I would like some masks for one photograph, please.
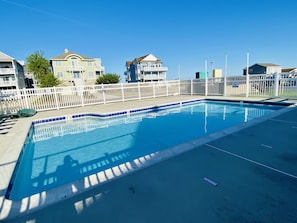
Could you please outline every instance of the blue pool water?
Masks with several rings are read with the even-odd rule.
[[[239,124],[267,114],[280,108],[280,106],[253,105],[234,103],[227,103],[202,102],[163,109],[159,108],[148,112],[129,114],[111,118],[102,118],[87,116],[75,119],[36,125],[32,125],[28,139],[24,147],[17,170],[16,169],[9,193],[9,199],[16,200],[57,187],[103,170],[151,153],[175,146]]]

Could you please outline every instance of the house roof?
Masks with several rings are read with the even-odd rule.
[[[276,66],[280,66],[281,65],[277,65],[272,63],[257,63],[253,65],[260,65],[266,67]]]
[[[133,61],[126,61],[126,64],[129,65],[133,63],[134,62],[138,62],[138,63],[142,61],[146,58],[150,56],[154,57],[158,60],[155,60],[159,62],[162,61],[156,57],[151,53],[147,54],[143,56],[135,58]]]
[[[140,62],[145,58],[151,54],[147,54],[147,55],[142,56],[134,59],[135,61]]]
[[[82,59],[87,59],[85,60],[94,59],[89,57],[88,57],[72,52],[71,52],[66,49],[65,48],[65,52],[63,54],[56,56],[50,59],[53,60],[65,60],[69,58],[69,57],[74,55],[80,57]]]
[[[0,60],[16,60],[12,57],[11,57],[6,54],[2,52],[0,52]]]
[[[280,67],[280,65],[278,65],[271,63],[256,63],[250,66],[249,67],[249,68],[255,66],[255,65],[259,65],[265,67],[270,67],[275,66]],[[246,70],[246,67],[244,67],[243,70]]]
[[[296,70],[297,70],[297,68],[285,68],[281,70],[283,71],[281,72],[290,72]]]

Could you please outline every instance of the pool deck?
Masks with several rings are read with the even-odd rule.
[[[30,219],[34,222],[83,222],[87,218],[86,222],[125,222],[170,222],[181,222],[183,217],[174,212],[171,217],[163,214],[171,210],[166,210],[157,217],[153,217],[144,211],[139,199],[146,200],[146,202],[152,202],[147,194],[153,193],[154,200],[160,196],[157,191],[161,189],[156,187],[156,182],[147,182],[147,178],[155,174],[159,165],[153,165],[118,180],[118,188],[129,187],[121,199],[135,199],[133,208],[139,208],[137,213],[124,207],[124,200],[121,205],[107,201],[105,197],[116,196],[119,192],[116,185],[116,181],[110,184],[110,188],[105,184],[101,189],[92,188],[85,193],[65,199],[58,203],[38,210],[46,196],[41,194],[38,199],[24,200],[16,206],[4,197],[17,159],[32,122],[36,120],[85,113],[98,113],[102,114],[139,108],[158,106],[171,103],[206,98],[197,96],[174,96],[160,98],[105,104],[40,112],[38,112],[34,117],[1,120],[0,139],[0,221],[11,219],[16,212],[22,217],[14,222],[25,222]],[[237,159],[243,160],[254,165],[274,172],[284,177],[293,178],[297,183],[297,163],[285,165],[283,169],[278,169],[269,160],[263,163],[251,157],[247,158],[244,154],[238,154],[231,148],[238,146],[231,142],[246,142],[240,147],[259,147],[269,149],[276,147],[285,147],[290,149],[289,156],[285,156],[286,160],[297,160],[297,147],[295,142],[297,137],[297,110],[295,105],[262,119],[253,122],[238,132],[238,128],[229,129],[223,132],[209,136],[204,142],[192,142],[191,150],[175,158],[187,163],[196,162],[191,153],[195,153],[196,148],[205,148],[226,154]],[[172,159],[164,159],[160,173],[165,175],[168,181],[178,184],[172,185],[171,192],[177,193],[179,183],[174,180],[178,175],[182,180],[182,173],[172,163]],[[214,99],[257,101],[277,101],[281,99],[249,98],[239,98],[207,97]],[[192,208],[186,205],[188,214],[184,222],[194,222],[195,210],[188,210]],[[107,209],[116,207],[120,214],[114,216]],[[53,218],[45,219],[44,213],[55,213]],[[215,181],[206,177],[205,181],[212,185],[217,186]],[[163,196],[156,206],[162,209]],[[65,205],[68,209],[61,211],[61,205]],[[176,174],[172,174],[171,168],[176,169]],[[115,194],[110,196],[111,187]],[[146,186],[140,185],[142,181],[146,182]],[[287,103],[297,103],[288,99]],[[156,210],[151,203],[152,212]],[[183,201],[188,202],[185,198],[180,197]],[[132,181],[134,186],[129,186]],[[198,183],[193,180],[192,184]],[[185,212],[181,212],[180,215],[185,214]],[[152,188],[147,188],[148,184]],[[86,212],[90,214],[88,218]],[[119,211],[120,206],[123,210]],[[288,218],[286,222],[290,222]]]

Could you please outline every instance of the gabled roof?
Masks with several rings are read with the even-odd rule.
[[[296,70],[297,70],[297,68],[285,68],[281,70],[283,71],[281,72],[287,73],[285,72],[290,72]]]
[[[250,66],[249,67],[249,68],[255,66],[255,65],[259,65],[265,67],[272,67],[273,66],[280,67],[280,65],[278,65],[271,63],[256,63]],[[243,70],[246,70],[246,67],[244,67]]]
[[[65,52],[63,54],[56,56],[50,59],[53,60],[67,60],[69,57],[74,56],[80,57],[82,59],[87,59],[85,60],[94,59],[89,57],[88,57],[72,52],[71,52],[66,49],[65,48]]]
[[[147,61],[154,61],[161,62],[161,60],[159,59],[151,53],[137,58],[136,58],[132,61],[126,61],[126,64],[129,65],[134,62],[140,63],[141,62],[147,59]]]
[[[257,63],[253,65],[260,65],[266,67],[276,66],[280,66],[281,65],[277,65],[272,63]]]
[[[0,52],[0,60],[16,60],[12,57],[11,57],[6,54],[2,52]]]
[[[151,54],[146,54],[148,55],[145,55],[141,57],[135,58],[134,60],[138,62],[140,62],[145,58]]]

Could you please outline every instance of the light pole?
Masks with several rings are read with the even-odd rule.
[[[224,77],[224,96],[226,96],[227,88],[226,90],[227,84],[226,85],[227,78],[227,63],[228,59],[227,58],[227,54],[225,57],[225,62]]]
[[[213,78],[213,69],[214,61],[210,61],[211,67],[211,78]]]

